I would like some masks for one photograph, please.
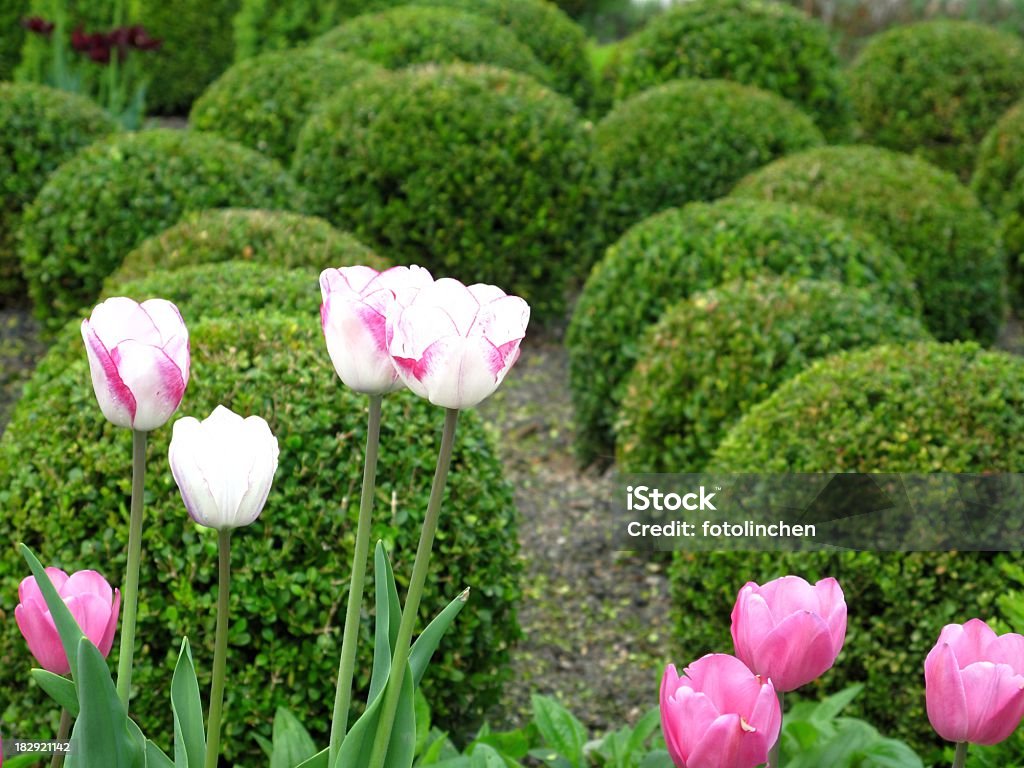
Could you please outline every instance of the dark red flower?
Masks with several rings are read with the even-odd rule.
[[[142,25],[136,25],[129,28],[131,33],[130,45],[138,50],[146,51],[159,49],[162,46],[163,40],[151,37]]]
[[[37,16],[20,19],[21,26],[33,33],[46,37],[50,37],[55,28],[55,24]]]

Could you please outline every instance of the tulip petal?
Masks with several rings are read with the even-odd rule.
[[[482,337],[465,338],[458,336],[449,336],[438,340],[425,350],[421,358],[417,360],[394,357],[396,366],[409,388],[439,406],[449,408],[472,408],[495,391],[504,374],[504,363],[495,347]]]
[[[477,318],[474,330],[477,330],[494,345],[499,348],[512,342],[519,342],[524,338],[530,315],[529,305],[518,296],[507,296],[501,291],[498,299],[483,305]]]
[[[771,608],[776,622],[780,622],[786,617],[792,614],[804,611],[821,614],[820,599],[815,587],[811,586],[806,580],[798,576],[788,575],[773,580],[755,589]]]
[[[687,764],[695,747],[709,727],[713,724],[720,714],[708,697],[684,685],[668,696],[661,707],[661,715],[663,731],[669,751],[677,765]]]
[[[687,765],[690,768],[739,768],[743,766],[755,766],[767,761],[767,747],[763,745],[765,740],[762,735],[745,731],[740,714],[729,713],[719,716],[704,733],[691,752]],[[756,757],[753,761],[743,762],[742,758],[752,754]],[[763,750],[764,754],[757,758]]]
[[[940,634],[940,641],[949,643],[957,659],[958,665],[962,669],[976,662],[989,660],[988,649],[991,644],[997,640],[997,633],[983,621],[975,617],[962,625],[946,625]]]
[[[103,656],[107,657],[111,650],[118,623],[120,603],[120,594],[119,590],[115,589],[113,595],[108,622],[97,646]]]
[[[1018,674],[1024,674],[1024,636],[1016,633],[1008,633],[999,636],[988,645],[986,652],[989,660],[998,664],[1007,664]]]
[[[754,590],[755,585],[748,584],[741,589],[733,609],[731,630],[736,656],[747,665],[750,670],[756,673],[765,672],[758,669],[754,652],[761,642],[775,628],[775,620],[769,607],[763,597]]]
[[[81,329],[86,348],[94,391],[102,413],[109,421],[117,426],[131,428],[137,409],[136,398],[122,379],[110,352],[101,340],[88,320],[83,320]]]
[[[410,307],[422,307],[443,308],[455,326],[457,335],[468,336],[482,306],[472,291],[456,279],[448,278],[441,278],[420,290]]]
[[[97,335],[108,349],[112,349],[125,340],[132,339],[150,345],[161,346],[164,341],[156,324],[153,319],[138,302],[126,297],[113,297],[104,301],[95,307],[90,315],[89,322]]]
[[[44,612],[36,602],[15,606],[15,619],[26,641],[30,651],[41,667],[55,674],[66,675],[71,670],[58,633],[49,612]]]
[[[72,574],[58,591],[63,596],[93,594],[108,606],[112,603],[113,592],[112,588],[103,576],[94,570],[82,570]]]
[[[819,616],[809,611],[801,611],[785,617],[760,643],[754,650],[754,671],[771,679],[776,691],[789,692],[819,677],[834,664],[836,656],[834,652],[831,633],[825,621]]]
[[[212,527],[215,522],[206,520],[206,512],[217,508],[217,502],[212,489],[197,459],[198,446],[202,443],[202,435],[199,421],[192,417],[179,418],[174,424],[169,451],[169,461],[174,479],[179,488],[185,508],[194,521],[200,524]]]
[[[966,695],[956,657],[950,644],[941,640],[930,652],[925,661],[926,701],[927,714],[934,730],[945,740],[955,742],[967,741],[968,732],[968,720]]]
[[[960,673],[967,704],[967,741],[983,745],[992,745],[1009,737],[1019,724],[1024,711],[1024,677],[1016,674],[1009,665],[986,662],[975,662],[962,669]]]
[[[780,736],[782,721],[781,705],[776,690],[770,681],[762,685],[753,708],[747,718],[747,722],[765,736],[769,749],[773,746]]]
[[[37,602],[42,610],[46,610],[46,602],[34,576],[28,576],[23,579],[19,585],[19,603]],[[67,573],[57,567],[48,567],[44,570],[59,595],[69,578]]]
[[[838,581],[834,578],[828,577],[817,582],[814,586],[814,590],[817,595],[819,603],[818,613],[824,618],[829,628],[833,644],[833,651],[837,656],[844,644],[847,628],[847,607],[844,594]]]
[[[718,713],[731,712],[748,715],[762,689],[761,683],[750,669],[738,658],[725,654],[708,654],[687,667],[685,674],[693,688],[702,692],[716,706]]]
[[[242,440],[253,449],[248,458],[247,489],[239,502],[232,527],[242,527],[252,524],[260,515],[265,505],[278,464],[279,451],[277,442],[270,430],[269,425],[262,418],[251,416],[246,418],[244,428],[246,435]]]
[[[86,593],[65,598],[66,605],[78,624],[83,633],[93,644],[98,646],[105,636],[110,617],[111,607],[111,601],[104,601],[92,593]]]
[[[174,361],[160,348],[129,339],[122,343],[110,354],[124,383],[134,395],[137,406],[131,427],[136,430],[149,431],[163,425],[179,407],[186,385],[182,371]]]

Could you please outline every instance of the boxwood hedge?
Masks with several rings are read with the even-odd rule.
[[[645,329],[660,318],[665,309],[694,293],[730,280],[765,272],[808,278],[827,279],[870,288],[897,306],[915,309],[918,305],[913,281],[897,255],[869,235],[853,230],[841,220],[809,206],[726,199],[711,204],[695,203],[650,217],[627,232],[594,268],[577,303],[567,334],[571,391],[576,413],[576,451],[583,462],[610,457],[613,443],[612,425],[622,394],[622,385],[637,359],[639,342]]]
[[[37,315],[47,330],[54,331],[94,298],[104,279],[139,242],[173,224],[187,211],[230,206],[303,210],[306,197],[290,176],[276,163],[253,151],[211,135],[162,129],[116,136],[93,144],[57,169],[24,213],[21,231],[20,259]]]
[[[777,95],[723,80],[683,80],[660,85],[621,103],[599,122],[594,132],[596,161],[610,178],[610,192],[605,205],[605,225],[607,240],[613,239],[634,223],[659,210],[697,200],[708,200],[725,195],[742,176],[780,156],[824,143],[822,135],[806,115]]]
[[[338,94],[313,115],[301,132],[292,172],[311,193],[313,211],[403,263],[415,263],[471,281],[493,283],[530,301],[536,318],[542,322],[559,316],[564,307],[563,289],[568,272],[590,262],[598,229],[594,216],[602,188],[592,162],[590,136],[571,102],[524,75],[492,67],[455,64],[441,67],[426,66],[364,78]]]
[[[340,385],[326,354],[316,314],[299,319],[261,314],[239,318],[228,291],[220,307],[236,316],[190,323],[193,373],[180,413],[205,418],[217,404],[266,417],[282,449],[274,486],[261,519],[234,537],[230,647],[231,683],[226,697],[225,756],[235,764],[254,765],[264,760],[252,735],[268,736],[276,706],[288,706],[324,744],[333,696],[363,460],[365,400]],[[75,324],[40,364],[0,442],[0,504],[9,540],[27,542],[45,561],[68,569],[97,568],[118,584],[124,569],[129,485],[130,434],[105,422],[96,405]],[[469,606],[445,637],[423,687],[438,723],[457,732],[472,728],[507,678],[508,647],[518,634],[514,608],[519,595],[515,508],[497,457],[479,421],[470,412],[462,418],[421,621],[468,585],[473,588]],[[133,712],[146,732],[168,739],[166,685],[182,634],[192,640],[201,689],[209,684],[214,632],[215,537],[189,521],[166,463],[169,426],[151,433],[148,449],[147,505]],[[390,549],[400,592],[406,586],[439,442],[442,411],[411,395],[398,394],[385,399],[373,535]],[[4,722],[19,733],[45,733],[46,696],[25,681],[32,661],[13,622],[6,622],[0,635],[0,687],[25,692],[9,703]],[[13,595],[26,567],[13,546],[0,554],[0,588]],[[357,684],[365,691],[370,670],[370,622],[364,619],[357,668]],[[191,292],[189,277],[168,272],[163,279]]]
[[[639,349],[637,363],[627,381],[616,425],[617,468],[626,472],[699,472],[730,426],[753,405],[767,397],[782,382],[805,368],[810,362],[840,350],[930,338],[918,318],[908,314],[906,308],[885,302],[875,293],[829,281],[783,279],[772,276],[737,281],[697,295],[667,310],[660,320],[646,332]]]
[[[24,207],[30,203],[53,170],[83,147],[101,137],[117,130],[117,126],[105,111],[86,98],[36,84],[0,83],[0,306],[24,300],[25,287],[17,255],[15,236]]]
[[[830,139],[846,138],[850,129],[851,111],[839,65],[826,27],[786,4],[759,0],[695,0],[675,6],[654,18],[619,47],[609,65],[608,77],[613,81],[613,96],[618,101],[651,87],[676,78],[711,78],[732,80],[779,94],[810,114]]]
[[[916,278],[924,306],[924,319],[929,329],[939,340],[972,339],[988,344],[994,340],[1003,318],[1005,265],[996,226],[971,192],[952,175],[918,158],[871,146],[818,148],[776,161],[742,181],[732,193],[737,196],[808,203],[848,219],[851,223],[863,227],[893,247]]]
[[[871,39],[849,69],[850,91],[866,142],[917,154],[965,179],[970,176],[979,142],[998,119],[1024,92],[1024,45],[1016,35],[973,22],[954,20],[935,20],[895,27]]]
[[[377,67],[358,57],[315,48],[305,48],[289,51],[267,53],[235,64],[210,85],[194,103],[189,118],[191,127],[219,135],[269,155],[286,165],[291,162],[300,129],[318,103],[356,79],[377,71]]]

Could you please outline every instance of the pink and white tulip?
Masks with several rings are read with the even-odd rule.
[[[190,416],[175,421],[169,451],[169,459],[172,472],[187,510],[195,522],[207,527],[224,530],[250,525],[259,517],[266,502],[278,464],[279,449],[277,440],[265,420],[257,416],[241,417],[223,406],[218,406],[211,415],[201,422]]]
[[[78,571],[69,576],[62,570],[51,567],[45,571],[85,636],[98,648],[105,658],[110,652],[117,625],[120,606],[120,594],[97,572],[90,570]],[[15,609],[15,618],[31,652],[42,668],[60,676],[70,673],[70,666],[53,618],[34,576],[24,578],[19,587],[19,604]]]
[[[180,405],[189,378],[190,358],[188,331],[176,306],[167,300],[151,299],[140,304],[126,297],[114,297],[96,306],[88,319],[83,320],[81,329],[88,356],[95,395],[105,417],[115,425],[139,431],[151,431],[165,424]]]
[[[1024,719],[1024,636],[1008,633],[1000,636],[980,619],[973,619],[962,625],[951,624],[944,627],[936,644],[927,656],[925,663],[926,703],[929,720],[937,733],[948,741],[992,745],[1007,739]]]
[[[454,279],[443,278],[420,290],[406,306],[396,306],[388,317],[387,334],[389,351],[400,377],[413,392],[439,406],[455,409],[469,408],[476,405],[495,391],[518,358],[530,315],[529,305],[522,298],[507,295],[498,287],[481,284],[466,286]]]
[[[660,710],[663,733],[672,761],[680,768],[754,768],[765,763],[780,734],[782,718],[781,707],[772,683],[754,675],[739,659],[727,654],[710,654],[693,663],[679,677],[673,664],[667,667],[662,680],[660,695]]]
[[[326,269],[321,273],[320,282],[323,301],[321,308],[321,322],[330,357],[337,373],[345,385],[358,392],[369,394],[384,394],[404,387],[387,350],[386,339],[386,317],[393,304],[406,305],[420,289],[433,282],[430,272],[419,267],[396,267],[380,272],[365,265]]]
[[[778,691],[789,692],[817,678],[832,667],[844,644],[847,626],[847,608],[841,587],[834,578],[826,578],[812,585],[798,576],[785,576],[760,586],[750,581],[740,591],[732,613],[731,631],[737,656],[755,673],[771,680]]]

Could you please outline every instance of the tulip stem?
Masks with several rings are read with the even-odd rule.
[[[70,732],[71,724],[71,716],[67,709],[62,708],[61,715],[56,741],[63,742],[67,740]],[[60,768],[63,766],[65,753],[61,751],[55,751],[51,759],[50,768]]]
[[[328,765],[333,766],[346,733],[352,695],[352,684],[369,549],[383,395],[369,395],[369,411],[361,496],[347,607],[332,721]]]
[[[953,768],[964,768],[966,764],[967,750],[967,742],[960,742],[956,744],[955,758],[954,756]]]
[[[133,659],[135,642],[143,520],[143,503],[147,432],[133,429],[132,482],[127,568],[123,591],[124,611],[118,665],[117,692],[125,711],[129,713],[129,706]]]
[[[430,495],[397,638],[388,681],[384,693],[385,697],[368,768],[383,768],[387,754],[410,649],[411,639],[425,583],[434,536],[436,532],[443,495],[453,449],[459,409],[447,409],[440,450]]]
[[[768,768],[780,768],[781,764],[781,745],[782,737],[780,724],[780,731],[779,736],[769,753]],[[784,692],[780,691],[776,691],[779,703],[780,711],[780,715],[784,716]]]
[[[207,748],[205,768],[216,768],[219,756],[220,727],[225,683],[229,603],[230,563],[230,539],[231,529],[218,530],[218,549],[219,571],[218,598],[214,664],[210,698],[207,738]]]

